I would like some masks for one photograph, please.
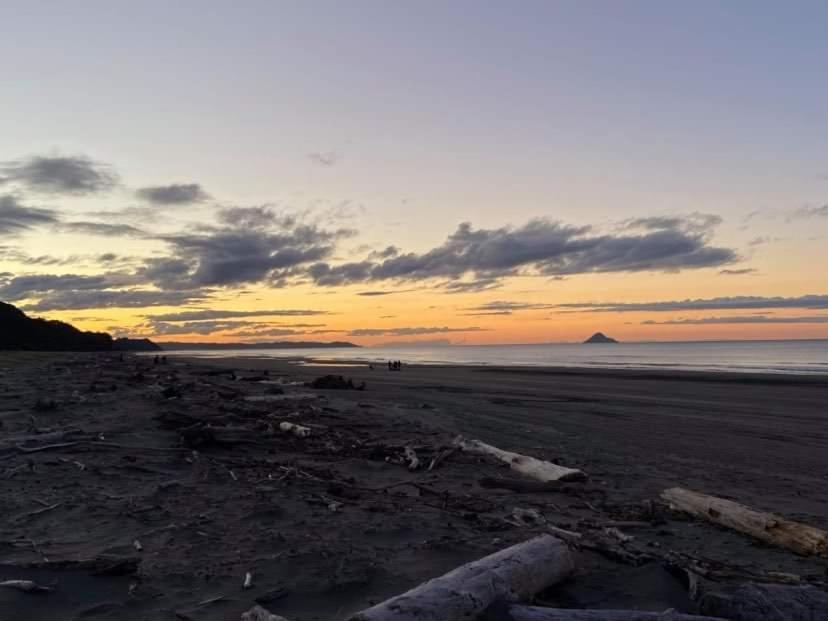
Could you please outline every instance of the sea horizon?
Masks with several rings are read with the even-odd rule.
[[[164,350],[165,354],[204,358],[273,358],[286,359],[299,364],[329,365],[356,364],[383,364],[390,360],[399,360],[406,364],[464,366],[511,366],[628,369],[821,375],[828,374],[828,339],[797,339],[791,340],[692,341],[629,342],[613,344],[551,343],[496,345],[446,344],[327,348],[198,349]]]

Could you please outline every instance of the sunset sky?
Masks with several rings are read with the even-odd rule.
[[[167,341],[346,340],[361,344],[439,340],[465,344],[580,341],[599,329],[621,340],[828,338],[828,2],[451,1],[155,2],[0,2],[4,16],[0,110],[0,298],[34,315],[69,321],[82,328]]]

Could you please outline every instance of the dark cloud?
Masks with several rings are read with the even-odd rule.
[[[229,322],[215,321],[188,322],[182,323],[169,323],[161,321],[151,321],[141,327],[154,336],[162,336],[188,334],[210,335],[210,334],[243,328],[249,325],[256,325],[243,321],[233,321]]]
[[[138,308],[152,306],[177,306],[196,301],[202,301],[212,293],[208,290],[162,291],[132,289],[128,290],[92,289],[90,290],[79,290],[57,291],[41,297],[38,302],[23,307],[26,311],[36,311],[73,310],[103,308]]]
[[[152,186],[139,188],[135,193],[139,198],[155,205],[183,205],[203,202],[211,198],[198,183],[190,183],[188,184],[173,184],[162,186]]]
[[[747,316],[731,316],[715,317],[693,318],[684,318],[661,321],[648,320],[641,323],[645,325],[700,325],[723,324],[815,324],[828,323],[828,315],[782,317],[776,316],[754,315]]]
[[[349,336],[408,336],[432,334],[462,332],[475,332],[486,331],[487,329],[479,327],[471,327],[453,328],[445,327],[407,327],[385,328],[369,328],[357,329],[349,331]]]
[[[341,159],[340,155],[335,152],[314,152],[307,154],[310,161],[321,166],[330,167],[336,165]]]
[[[97,289],[108,287],[114,282],[112,278],[106,275],[96,276],[89,276],[69,274],[63,275],[54,275],[45,274],[41,275],[34,275],[16,276],[0,284],[0,299],[15,301],[32,297],[37,297],[41,294],[58,291],[67,291]]]
[[[272,309],[268,310],[237,311],[227,310],[194,310],[155,315],[147,318],[151,320],[169,322],[192,321],[211,320],[246,317],[273,316],[291,317],[298,316],[313,316],[330,314],[326,311],[301,309]],[[308,326],[317,326],[320,324],[304,324]]]
[[[162,261],[148,263],[147,270],[153,272],[156,279],[150,274],[151,281],[162,287],[233,286],[269,280],[272,286],[287,284],[287,279],[296,275],[296,268],[325,258],[333,252],[337,240],[352,235],[353,231],[345,229],[327,230],[315,225],[302,224],[291,216],[275,213],[267,207],[222,209],[218,215],[221,226],[201,226],[198,232],[164,236],[160,238],[172,247],[173,255]]]
[[[94,235],[116,237],[141,237],[147,234],[140,229],[131,225],[125,224],[112,224],[96,222],[77,221],[75,222],[67,222],[59,225],[59,230],[65,232],[90,235]]]
[[[493,290],[502,287],[501,282],[496,278],[482,278],[470,281],[458,280],[448,281],[440,286],[447,293],[454,293],[458,294],[465,293],[474,293]]]
[[[357,295],[364,297],[375,297],[391,295],[408,292],[415,291],[415,289],[406,289],[402,290],[373,290],[358,292]]]
[[[0,196],[0,234],[17,234],[31,229],[37,226],[56,223],[58,219],[56,212],[48,209],[29,207],[23,206],[15,196],[7,194]]]
[[[248,330],[235,332],[230,336],[246,338],[273,337],[290,336],[306,334],[308,333],[303,331],[287,328],[274,327],[261,330]]]
[[[622,227],[628,229],[665,230],[670,229],[697,233],[709,231],[721,224],[723,218],[714,214],[693,213],[686,215],[674,215],[645,217],[628,220],[622,223]]]
[[[118,184],[118,177],[109,166],[96,162],[85,156],[37,156],[26,159],[7,162],[0,164],[0,179],[4,183],[18,183],[33,191],[45,193],[79,195],[91,194],[109,190]]]
[[[366,261],[334,265],[319,263],[310,266],[309,275],[317,284],[330,286],[369,281],[394,280],[400,281],[439,278],[458,280],[467,275],[492,285],[501,278],[524,273],[556,276],[600,272],[676,271],[721,266],[734,262],[738,257],[733,250],[709,245],[709,230],[719,220],[712,216],[692,216],[687,218],[651,219],[635,221],[636,228],[646,228],[644,232],[626,232],[610,235],[595,234],[591,227],[576,227],[546,220],[534,220],[519,228],[475,229],[468,223],[463,224],[441,245],[422,254],[406,253],[381,261]]]
[[[758,272],[755,268],[744,268],[740,269],[724,269],[719,271],[719,275],[733,276],[753,274]]]
[[[828,294],[821,295],[807,295],[796,297],[778,297],[744,296],[722,297],[703,299],[690,299],[674,301],[644,302],[633,303],[617,302],[576,303],[558,304],[556,308],[595,312],[632,312],[649,311],[660,312],[702,310],[755,309],[795,308],[810,309],[828,309]]]
[[[489,314],[493,313],[500,314],[510,314],[516,311],[533,310],[542,310],[557,307],[552,304],[506,301],[494,301],[467,308],[465,310]]]

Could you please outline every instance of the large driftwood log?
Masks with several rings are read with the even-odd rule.
[[[633,610],[588,610],[548,608],[517,605],[495,606],[481,617],[481,621],[724,621],[724,619],[684,614],[672,611],[664,612],[648,612]]]
[[[353,616],[350,621],[456,621],[473,619],[496,601],[514,601],[527,598],[568,577],[574,569],[574,560],[569,548],[563,541],[549,535],[543,535],[465,565]]]
[[[581,481],[587,479],[586,474],[579,470],[564,467],[528,456],[500,449],[477,440],[468,440],[459,435],[453,443],[465,452],[490,456],[510,465],[513,470],[531,478],[546,482],[551,481]]]
[[[458,568],[353,616],[350,621],[456,621],[473,619],[496,601],[514,601],[527,598],[568,577],[575,568],[575,562],[569,549],[564,542],[550,535],[541,535]]]
[[[241,621],[288,621],[283,617],[272,613],[257,604],[256,606],[241,614]]]
[[[704,595],[700,603],[701,611],[705,614],[713,614],[721,616],[732,621],[751,621],[759,619],[766,621],[812,621],[828,619],[828,593],[811,586],[787,586],[767,584],[746,584],[730,593],[709,593]]]
[[[673,507],[692,515],[738,531],[774,545],[791,550],[802,555],[828,556],[828,532],[769,513],[760,512],[735,502],[681,488],[671,488],[664,491],[660,496]]]

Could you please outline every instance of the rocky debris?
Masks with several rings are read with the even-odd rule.
[[[357,385],[350,379],[346,379],[340,375],[326,375],[315,379],[307,384],[309,387],[315,389],[340,390],[365,390],[366,386],[364,382]]]

